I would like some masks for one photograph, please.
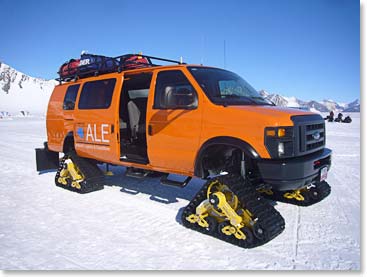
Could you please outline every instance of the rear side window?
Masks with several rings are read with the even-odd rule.
[[[66,93],[63,104],[63,109],[66,110],[74,110],[75,106],[75,102],[77,97],[77,94],[80,86],[79,84],[77,85],[73,85],[68,87]]]
[[[174,70],[172,71],[165,71],[159,72],[157,76],[156,83],[154,103],[154,109],[195,109],[197,106],[197,94],[195,90],[182,71],[178,70]]]
[[[78,106],[79,109],[106,109],[110,106],[115,85],[117,79],[105,79],[107,80],[102,80],[87,82],[84,85],[82,89]]]

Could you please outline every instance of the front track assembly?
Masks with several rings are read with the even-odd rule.
[[[209,180],[196,195],[184,210],[182,214],[182,222],[184,226],[244,248],[253,248],[264,244],[271,240],[281,233],[285,227],[285,223],[283,218],[275,208],[258,193],[248,180],[244,180],[241,176],[233,175],[225,175]]]
[[[97,165],[86,159],[79,157],[75,152],[71,152],[64,155],[64,156],[60,161],[60,165],[56,174],[55,178],[55,182],[56,186],[76,192],[81,193],[88,193],[94,191],[100,190],[104,188],[102,180],[104,176],[103,172],[99,169]]]
[[[329,195],[331,191],[330,185],[325,181],[320,182],[316,182],[308,186],[297,190],[281,191],[266,189],[262,189],[258,191],[266,198],[276,201],[292,204],[300,206],[309,206],[318,203]]]

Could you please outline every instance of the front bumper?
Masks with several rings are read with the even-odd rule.
[[[301,188],[311,183],[320,179],[320,170],[326,166],[329,170],[331,166],[331,158],[332,150],[325,148],[322,150],[305,156],[279,160],[273,160],[263,159],[258,162],[258,167],[264,183],[269,185],[276,190],[293,190]]]

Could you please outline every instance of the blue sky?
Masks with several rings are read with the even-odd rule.
[[[86,1],[0,0],[1,27],[0,60],[29,75],[50,79],[55,78],[59,65],[73,57],[78,57],[82,49],[92,53],[115,56],[127,53],[141,51],[145,54],[175,59],[183,56],[185,62],[221,67],[234,71],[243,77],[258,90],[262,89],[287,96],[295,96],[304,100],[312,100],[333,99],[340,102],[350,102],[360,97],[360,53],[359,0],[309,0],[205,1],[192,0],[178,1],[165,1],[161,0],[149,1],[136,0],[132,1],[114,0],[97,1],[93,0]],[[224,40],[226,47],[224,64]]]

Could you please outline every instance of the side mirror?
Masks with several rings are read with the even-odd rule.
[[[186,88],[181,88],[175,93],[176,103],[176,108],[190,109],[198,107],[197,106],[197,98],[196,93],[193,92],[193,91]]]

